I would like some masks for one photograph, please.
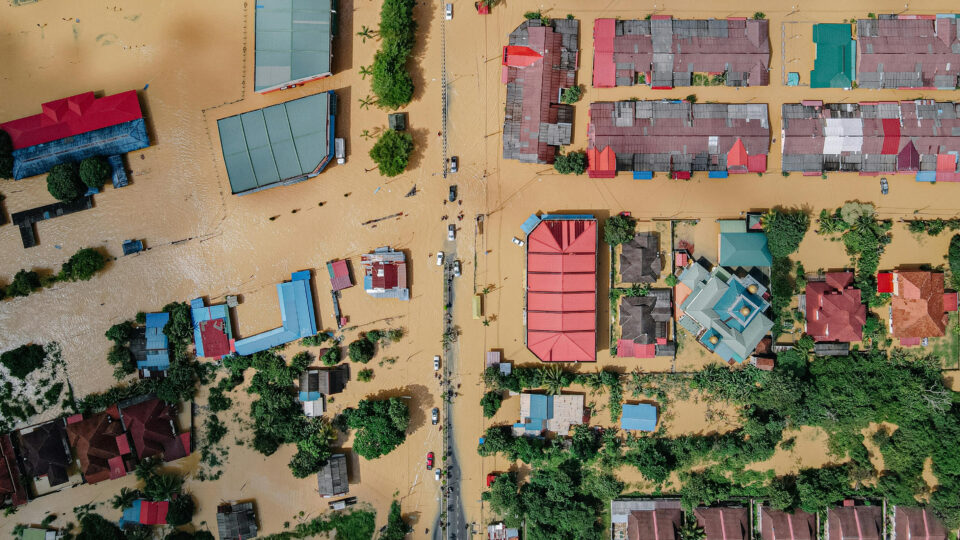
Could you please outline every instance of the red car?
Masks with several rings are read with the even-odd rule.
[[[430,471],[433,467],[434,463],[434,453],[430,451],[427,455],[426,464],[426,469]]]

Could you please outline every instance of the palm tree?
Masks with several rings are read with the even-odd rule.
[[[155,457],[150,457],[142,460],[138,463],[135,469],[135,475],[138,480],[146,482],[148,478],[150,478],[160,463],[159,459]]]
[[[368,108],[372,104],[377,104],[377,99],[369,95],[364,98],[359,98],[360,107],[364,109]]]
[[[364,66],[360,65],[359,73],[364,80],[367,75],[368,75],[372,76],[373,72],[371,66]]]
[[[482,322],[483,326],[487,327],[490,325],[490,321],[489,318],[485,318]]]
[[[542,370],[542,384],[546,389],[548,395],[558,395],[565,385],[564,373],[562,369],[559,365],[554,364],[546,367]]]
[[[366,39],[369,38],[373,39],[378,36],[378,32],[370,28],[365,25],[361,25],[361,30],[356,34],[362,38],[362,42],[365,43]]]
[[[488,294],[493,290],[492,286],[488,285],[489,286],[485,286],[482,290],[482,294],[486,295],[487,294]]]
[[[146,483],[144,490],[147,497],[153,501],[163,501],[168,500],[175,494],[180,493],[184,480],[182,476],[171,474],[158,474],[148,479]]]
[[[683,524],[678,532],[678,536],[679,540],[705,540],[706,536],[704,529],[698,525],[695,519],[690,517],[686,517]]]
[[[338,435],[335,429],[326,418],[321,418],[321,419],[316,428],[318,437],[329,445],[334,443],[337,439]]]
[[[113,496],[111,503],[112,508],[121,510],[130,507],[139,495],[137,491],[125,487],[121,489],[119,494]]]

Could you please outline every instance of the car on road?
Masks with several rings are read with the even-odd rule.
[[[461,275],[461,267],[460,262],[461,261],[457,260],[453,262],[453,272],[455,277],[460,277]]]
[[[441,479],[442,474],[440,469],[435,469],[434,473],[435,479],[436,481],[440,481]]]
[[[445,6],[445,19],[448,20],[452,20],[453,14],[453,4],[448,2]]]
[[[440,357],[439,355],[435,355],[433,361],[433,367],[434,371],[439,371],[440,367]]]
[[[448,200],[450,202],[455,202],[457,199],[457,185],[452,185],[449,187]]]
[[[513,237],[512,242],[516,245],[521,247],[524,246],[524,241],[519,239],[515,237]]]
[[[444,257],[444,253],[443,251],[439,251],[436,256],[436,264],[437,266],[441,266],[443,265]]]
[[[434,461],[434,453],[430,451],[427,455],[426,460],[426,468],[427,470],[431,470],[433,469]]]
[[[447,239],[452,242],[455,238],[456,234],[456,227],[453,223],[448,225],[447,234]]]
[[[449,169],[451,173],[457,173],[458,171],[458,165],[459,163],[458,156],[452,156],[450,159],[450,167]]]
[[[888,182],[887,180],[884,176],[880,181],[881,188],[881,192],[884,196],[888,194]]]
[[[437,425],[439,421],[439,409],[435,407],[435,408],[432,409],[431,413],[431,417],[432,425]]]

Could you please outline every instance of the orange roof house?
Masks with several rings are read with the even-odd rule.
[[[828,272],[825,281],[814,281],[807,284],[805,296],[806,302],[806,333],[818,342],[854,342],[862,340],[862,328],[866,320],[866,307],[861,302],[861,291],[853,286],[854,276],[853,272]]]
[[[939,272],[917,271],[893,271],[892,276],[893,285],[891,317],[890,324],[893,336],[902,340],[902,344],[919,344],[913,341],[928,337],[944,336],[948,317],[944,305],[944,274]]]

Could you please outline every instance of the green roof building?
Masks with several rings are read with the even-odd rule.
[[[856,53],[856,43],[852,38],[852,25],[845,24],[813,24],[813,40],[816,46],[816,56],[810,82],[811,88],[851,88],[855,79]]]
[[[218,127],[224,161],[233,194],[242,195],[281,185],[296,183],[318,175],[326,166],[334,154],[336,95],[332,90],[283,103],[218,120]]]
[[[334,0],[257,0],[255,20],[255,65],[254,88],[256,92],[264,93],[299,85],[309,81],[331,75],[332,41],[335,23],[335,12],[332,5]]]

